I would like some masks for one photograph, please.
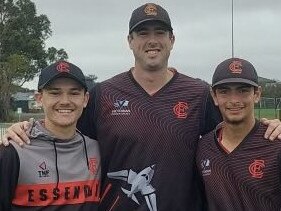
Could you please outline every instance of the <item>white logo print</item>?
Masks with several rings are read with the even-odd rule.
[[[202,172],[202,176],[207,176],[211,174],[211,170],[210,161],[209,159],[203,159],[205,160],[201,160],[201,166]]]
[[[157,207],[155,190],[150,183],[152,179],[154,172],[154,170],[155,164],[144,169],[138,173],[134,172],[132,169],[128,170],[121,170],[121,171],[106,173],[109,178],[122,180],[126,182],[131,185],[130,191],[124,188],[121,188],[124,193],[130,198],[138,204],[139,204],[138,200],[135,194],[139,192],[141,193],[141,195],[145,197],[146,203],[150,211],[157,211]]]
[[[130,115],[130,110],[128,109],[129,101],[127,100],[116,100],[115,104],[114,102],[114,107],[117,109],[112,110],[111,116],[112,115]]]

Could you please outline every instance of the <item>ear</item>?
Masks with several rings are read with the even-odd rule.
[[[133,35],[132,34],[133,32],[127,36],[127,39],[130,49],[132,49],[132,43]]]
[[[35,99],[38,106],[42,107],[42,99],[43,95],[42,97],[43,93],[41,92],[36,92],[34,96]]]
[[[218,103],[215,91],[215,89],[210,88],[210,92],[213,99],[215,105],[218,106]]]
[[[83,108],[85,108],[87,106],[89,99],[89,92],[86,92],[84,96]]]
[[[175,37],[173,33],[171,36],[170,34],[171,46],[171,51],[173,48],[173,46],[175,42]]]
[[[258,103],[260,101],[262,90],[261,86],[259,86],[255,91],[254,96],[255,94],[255,100],[254,98],[255,103]]]

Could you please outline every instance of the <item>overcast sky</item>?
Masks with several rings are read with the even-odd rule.
[[[231,56],[231,0],[169,0],[163,1],[121,0],[34,0],[38,14],[45,14],[51,22],[52,37],[47,40],[47,48],[52,46],[65,49],[69,56],[69,61],[79,66],[87,74],[96,74],[99,82],[105,80],[117,74],[128,70],[134,63],[134,58],[127,44],[128,24],[132,11],[139,6],[148,2],[152,2],[162,5],[170,15],[176,39],[175,45],[170,57],[169,66],[175,67],[180,72],[210,82],[214,70],[218,63]],[[281,0],[234,0],[234,56],[249,60],[256,68],[259,75],[266,78],[281,80]],[[37,79],[24,85],[36,89]]]

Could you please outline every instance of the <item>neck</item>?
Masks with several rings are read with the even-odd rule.
[[[231,152],[232,151],[240,144],[249,133],[251,131],[255,124],[255,118],[252,118],[252,119],[246,122],[244,122],[240,124],[233,124],[225,122],[223,123],[222,142],[223,146],[229,151]]]
[[[76,130],[76,126],[75,125],[65,126],[54,125],[49,122],[45,120],[44,123],[45,128],[50,132],[57,138],[63,140],[64,140],[72,138],[75,134]]]
[[[136,67],[132,69],[132,74],[134,78],[139,84],[148,94],[152,95],[158,91],[171,80],[174,74],[173,71],[172,71],[167,68],[165,68],[157,70],[144,70],[140,68]]]

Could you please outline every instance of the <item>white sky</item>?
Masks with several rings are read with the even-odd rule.
[[[47,47],[64,48],[69,56],[69,61],[79,66],[86,75],[93,74],[98,75],[98,81],[102,81],[127,70],[134,64],[134,58],[127,44],[128,24],[132,11],[139,6],[150,1],[136,0],[40,0],[34,0],[38,14],[45,14],[51,22],[52,37],[47,40]],[[214,70],[218,63],[231,56],[231,0],[156,0],[151,2],[159,4],[165,8],[170,15],[176,38],[175,46],[171,54],[169,65],[176,68],[180,72],[210,82]],[[259,75],[270,79],[281,80],[281,5],[281,0],[234,0],[234,56],[249,60],[256,68]],[[36,89],[37,79],[23,86]]]

